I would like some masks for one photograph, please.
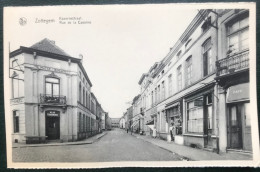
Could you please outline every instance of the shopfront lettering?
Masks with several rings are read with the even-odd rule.
[[[38,66],[38,69],[49,71],[61,73],[67,73],[65,74],[69,73],[69,71],[61,69],[53,68],[52,67],[40,66],[38,64],[37,68]]]

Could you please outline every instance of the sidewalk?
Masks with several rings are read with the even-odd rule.
[[[103,132],[94,136],[88,138],[80,141],[71,142],[57,143],[53,143],[37,144],[33,144],[17,143],[12,143],[12,148],[16,148],[33,147],[38,147],[55,146],[61,146],[72,145],[76,145],[91,144],[99,140],[99,139],[107,134],[106,130],[105,132]]]
[[[153,138],[150,136],[146,136],[135,134],[133,133],[132,135],[139,139],[141,139],[145,141],[155,145],[161,148],[171,152],[178,155],[182,157],[183,160],[192,160],[196,161],[203,160],[252,160],[252,154],[239,153],[235,152],[223,153],[219,154],[201,149],[193,148],[187,146],[181,145],[179,145],[173,142],[168,142],[164,140]]]

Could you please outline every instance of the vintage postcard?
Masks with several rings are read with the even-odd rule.
[[[8,168],[94,168],[117,167],[166,167],[249,166],[254,167],[259,166],[259,143],[256,89],[256,3],[196,3],[178,4],[163,4],[113,5],[47,6],[15,7],[4,7],[4,78],[7,151]]]

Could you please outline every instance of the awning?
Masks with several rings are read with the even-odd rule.
[[[154,125],[147,125],[150,129],[154,130]]]
[[[154,120],[152,120],[148,122],[147,121],[146,125],[154,125]]]
[[[227,97],[226,101],[227,103],[231,103],[236,102],[249,100],[249,83],[245,83],[241,84],[238,85],[232,86],[229,89],[228,87],[227,93]]]
[[[180,102],[176,102],[176,103],[171,104],[167,106],[166,104],[165,110],[169,109],[176,106],[180,105]]]

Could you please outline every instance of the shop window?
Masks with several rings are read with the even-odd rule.
[[[187,86],[191,84],[192,82],[191,83],[192,75],[192,57],[191,56],[187,58],[189,59],[186,60],[186,68],[187,72],[186,70],[187,76],[186,74],[187,79],[186,77],[186,82]]]
[[[19,133],[19,111],[13,111],[13,125],[14,133]]]
[[[246,103],[244,104],[245,108],[245,120],[247,128],[249,126],[251,126],[251,122],[250,107],[250,103]]]
[[[212,48],[211,38],[207,39],[202,45],[203,53],[203,76],[207,76],[209,74],[213,72],[213,66],[212,53],[211,46]]]
[[[46,88],[45,92],[47,95],[54,96],[59,96],[60,94],[60,80],[56,78],[50,77],[46,77],[45,80],[45,90]]]
[[[187,103],[187,131],[193,133],[203,133],[203,99],[201,98]]]
[[[207,115],[208,121],[207,119],[208,123],[208,129],[212,129],[213,128],[212,119],[213,121],[212,116],[212,94],[210,94],[206,96],[206,103],[207,111]]]
[[[248,13],[246,13],[244,14],[239,16],[227,24],[227,32],[228,50],[227,54],[230,55],[232,55],[248,49],[249,47],[249,43],[248,39],[249,35],[249,20]]]

